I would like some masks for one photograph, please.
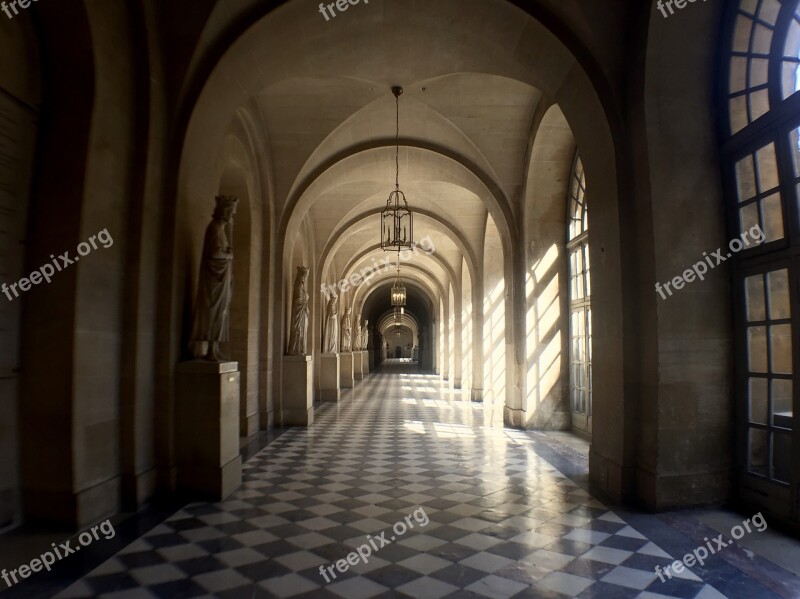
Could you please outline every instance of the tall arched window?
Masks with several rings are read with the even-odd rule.
[[[569,190],[567,222],[567,251],[569,262],[570,345],[570,392],[573,428],[591,435],[592,399],[591,306],[590,298],[591,294],[587,204],[585,175],[580,158],[576,153]]]
[[[732,239],[747,231],[763,231],[763,242],[735,255],[732,264],[737,346],[737,460],[740,497],[788,520],[800,521],[800,439],[793,419],[798,407],[798,288],[800,264],[800,93],[800,0],[738,0],[727,15],[726,32],[730,50],[724,91],[727,117],[723,126],[723,150],[729,232]]]

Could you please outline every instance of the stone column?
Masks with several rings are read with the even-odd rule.
[[[241,485],[242,465],[239,444],[239,419],[240,375],[237,362],[216,362],[204,360],[194,360],[178,364],[176,371],[176,445],[178,488],[192,499],[216,501],[222,501]]]
[[[454,305],[453,309],[454,313],[453,349],[454,355],[453,389],[462,389],[463,356],[462,351],[462,314],[463,306],[461,285],[463,284],[463,278],[459,283],[457,291],[454,295]]]
[[[484,354],[483,340],[484,330],[484,318],[482,305],[483,299],[483,284],[479,276],[476,276],[476,280],[472,282],[473,313],[472,342],[472,371],[471,400],[475,402],[483,401],[484,393],[483,385],[484,365],[484,361],[487,357]],[[487,359],[492,359],[489,355]]]
[[[281,398],[281,417],[283,426],[311,426],[314,420],[313,397],[313,378],[312,357],[307,355],[299,355],[297,356],[284,356],[283,361],[282,391]]]

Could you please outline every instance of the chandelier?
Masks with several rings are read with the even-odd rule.
[[[394,310],[394,323],[395,327],[399,327],[400,326],[402,322],[402,318],[401,318],[404,311],[403,308],[399,307],[395,307]]]
[[[381,214],[381,248],[385,251],[397,251],[399,257],[399,252],[404,249],[413,249],[413,215],[408,206],[404,193],[400,190],[399,179],[399,98],[404,88],[395,86],[391,89],[396,99],[396,187],[389,195],[386,205]]]

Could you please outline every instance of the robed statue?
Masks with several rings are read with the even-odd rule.
[[[306,288],[306,282],[309,272],[309,268],[304,266],[298,266],[293,289],[292,302],[290,335],[288,351],[288,355],[293,356],[307,355],[307,333],[309,318],[309,298]]]
[[[362,330],[362,339],[361,346],[362,350],[368,350],[369,335],[368,320],[365,320]]]
[[[206,229],[203,246],[191,339],[191,351],[195,357],[219,362],[226,359],[220,352],[219,344],[229,340],[230,307],[233,289],[233,256],[230,231],[238,202],[238,198],[226,196],[217,196],[212,220]]]
[[[347,307],[342,319],[341,332],[341,352],[348,352],[352,351],[352,331],[351,308]]]
[[[362,333],[360,317],[361,315],[359,314],[356,319],[355,328],[353,336],[353,351],[360,351],[361,349]]]
[[[339,348],[339,333],[338,310],[338,296],[334,296],[328,301],[326,319],[323,338],[323,353],[328,354],[337,353]]]

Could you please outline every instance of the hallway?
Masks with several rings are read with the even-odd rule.
[[[779,597],[716,556],[702,570],[715,588],[687,571],[662,584],[654,572],[675,560],[642,533],[641,523],[662,539],[678,539],[671,551],[688,552],[696,543],[667,530],[657,516],[638,516],[638,531],[584,490],[588,469],[584,458],[550,434],[484,427],[483,405],[454,399],[438,377],[407,373],[408,366],[394,365],[370,376],[338,404],[323,404],[313,428],[291,428],[245,464],[243,487],[222,504],[191,503],[58,596],[62,599],[84,597],[132,598],[161,597],[343,597],[350,599],[391,596],[437,597],[678,597],[708,599],[725,597]],[[367,564],[347,565],[344,575],[331,566],[381,531],[393,536],[392,525],[403,522],[414,526],[370,556]],[[337,577],[327,585],[319,571],[329,565]]]

